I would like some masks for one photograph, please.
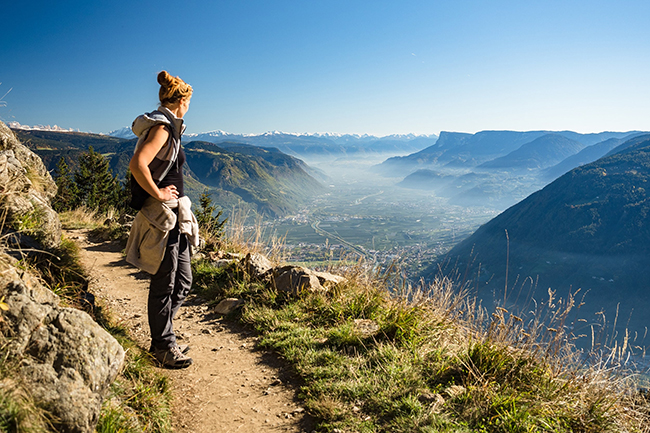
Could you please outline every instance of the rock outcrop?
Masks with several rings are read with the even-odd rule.
[[[57,187],[40,158],[18,141],[13,133],[4,123],[0,122],[0,207],[3,213],[5,228],[19,226],[30,231],[45,247],[54,247],[59,244],[61,237],[61,227],[57,213],[50,206],[50,200],[56,195]]]
[[[27,273],[20,273],[16,267],[16,260],[5,253],[0,253],[0,298],[4,297],[8,310],[3,312],[3,333],[8,342],[6,347],[9,358],[19,360],[18,372],[23,383],[38,405],[54,415],[60,432],[92,432],[97,422],[103,398],[117,375],[124,360],[124,351],[118,342],[103,329],[84,311],[59,306],[59,297],[40,284],[36,278]]]
[[[11,381],[20,383],[38,406],[51,414],[56,431],[82,433],[94,431],[104,397],[123,364],[125,354],[120,344],[85,312],[60,305],[59,297],[43,285],[37,277],[18,267],[18,261],[7,253],[12,252],[11,245],[0,243],[0,300],[3,304],[0,313],[0,341],[6,366],[14,373]],[[50,201],[56,193],[56,185],[38,157],[17,141],[10,129],[0,121],[0,214],[7,217],[2,231],[14,230],[13,234],[3,239],[13,239],[24,247],[28,240],[30,249],[35,241],[40,251],[60,245],[61,231],[58,215],[50,206]]]
[[[209,253],[209,258],[213,266],[220,268],[237,265],[241,269],[246,272],[251,279],[265,282],[278,291],[290,293],[297,295],[304,291],[310,292],[325,291],[348,280],[344,277],[325,272],[321,272],[298,266],[290,265],[276,266],[267,258],[263,255],[258,253],[249,253],[244,257],[239,259],[233,258],[224,259],[228,252]]]

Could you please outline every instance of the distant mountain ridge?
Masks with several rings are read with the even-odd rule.
[[[623,138],[611,138],[589,146],[574,155],[570,156],[559,163],[546,169],[544,173],[545,178],[554,179],[576,167],[595,161],[604,156],[621,144],[639,134],[637,133],[633,133]]]
[[[646,134],[631,139],[621,145],[619,151],[589,164],[574,169],[480,227],[476,232],[453,248],[448,255],[449,263],[454,263],[472,282],[469,287],[479,287],[479,294],[486,303],[503,298],[506,268],[510,271],[509,286],[516,294],[520,287],[512,287],[517,278],[520,285],[529,277],[527,290],[536,286],[543,294],[549,286],[564,298],[570,289],[589,291],[583,311],[592,315],[604,307],[611,321],[620,305],[620,313],[625,319],[634,310],[628,325],[637,331],[650,324],[650,273],[650,220],[650,135]],[[439,268],[433,267],[424,273],[425,277],[432,278]],[[515,299],[509,299],[509,303],[516,303]]]
[[[475,134],[448,132],[443,131],[435,144],[409,155],[392,157],[371,168],[374,172],[387,177],[400,177],[404,179],[398,184],[406,188],[429,190],[436,194],[450,199],[450,203],[468,206],[488,206],[500,209],[505,209],[564,173],[580,165],[596,160],[621,142],[640,133],[636,132],[605,132],[590,134],[582,134],[569,131],[552,132],[548,131],[482,131]]]
[[[484,168],[521,170],[547,168],[560,162],[584,149],[585,145],[577,141],[570,139],[558,134],[546,134],[522,145],[518,148],[504,156],[493,159],[478,166],[479,169]]]
[[[434,135],[420,135],[410,134],[379,137],[368,135],[322,133],[312,134],[297,134],[274,131],[258,135],[232,134],[221,131],[214,131],[200,134],[187,134],[184,138],[185,142],[193,140],[211,142],[216,144],[234,141],[261,147],[274,147],[285,153],[296,156],[300,158],[365,154],[402,153],[413,152],[434,144],[438,137]]]
[[[420,168],[430,168],[434,166],[444,166],[452,168],[469,168],[478,166],[517,150],[522,146],[546,135],[557,135],[580,143],[584,146],[588,146],[609,138],[621,138],[632,133],[606,132],[594,134],[581,134],[570,131],[530,131],[526,132],[508,131],[483,131],[473,134],[442,131],[437,141],[430,146],[412,154],[405,156],[389,158],[377,167],[376,171],[390,174],[412,172]]]

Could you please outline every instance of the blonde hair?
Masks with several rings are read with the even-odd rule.
[[[157,80],[161,86],[159,92],[159,97],[161,105],[168,105],[176,103],[182,98],[189,97],[191,96],[193,91],[192,87],[177,76],[175,77],[171,75],[166,71],[162,70],[158,75]]]

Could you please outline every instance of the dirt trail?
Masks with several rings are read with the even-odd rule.
[[[174,322],[175,330],[181,344],[189,344],[194,362],[189,368],[180,370],[161,370],[171,379],[173,398],[172,406],[174,431],[195,433],[246,432],[312,432],[311,422],[296,398],[291,376],[274,355],[255,349],[257,338],[242,326],[225,320],[211,312],[202,299],[191,293]],[[148,348],[150,340],[146,314],[146,304],[149,280],[147,274],[140,272],[125,262],[120,251],[121,247],[115,242],[98,241],[90,237],[88,230],[69,230],[65,234],[80,246],[82,263],[91,277],[91,290],[111,311],[115,318],[129,328],[133,337],[142,348]]]

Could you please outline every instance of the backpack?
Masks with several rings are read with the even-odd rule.
[[[129,206],[136,210],[140,210],[143,206],[146,199],[150,197],[149,193],[141,187],[132,174],[130,174],[130,180],[129,178],[130,188],[130,199]]]

